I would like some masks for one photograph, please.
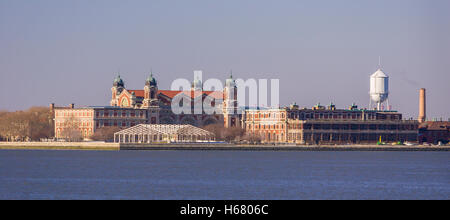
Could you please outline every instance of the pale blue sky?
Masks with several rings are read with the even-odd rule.
[[[428,117],[450,118],[450,74],[449,70],[450,50],[450,0],[386,0],[374,1],[356,0],[338,1],[332,0],[294,1],[230,0],[224,1],[164,0],[160,1],[76,0],[0,0],[0,109],[13,110],[24,109],[36,105],[47,105],[53,101],[58,105],[66,105],[73,102],[78,106],[97,105],[108,105],[110,98],[110,88],[119,68],[128,88],[142,89],[149,70],[153,68],[161,89],[168,89],[173,79],[184,77],[192,80],[194,70],[203,70],[204,78],[226,78],[231,68],[237,78],[280,78],[281,105],[287,105],[295,101],[301,106],[310,107],[319,102],[327,105],[331,100],[341,108],[345,108],[353,102],[365,108],[369,102],[369,75],[377,69],[379,55],[385,71],[391,78],[391,89],[390,102],[395,110],[405,113],[405,117],[416,117],[418,110],[418,91],[422,86],[428,89]]]

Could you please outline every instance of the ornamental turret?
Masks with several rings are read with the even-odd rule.
[[[123,80],[121,78],[119,73],[118,76],[114,79],[113,83],[113,87],[111,89],[112,94],[112,98],[110,104],[112,106],[118,106],[118,97],[122,92],[125,88],[125,84]]]
[[[194,91],[202,91],[203,89],[203,84],[201,80],[197,77],[192,83],[191,88]]]
[[[223,104],[224,124],[225,127],[240,127],[240,116],[238,112],[237,91],[237,87],[234,79],[233,78],[232,72],[231,71],[230,77],[226,80],[225,87],[223,92],[224,98]]]
[[[157,81],[156,80],[153,76],[153,73],[151,72],[150,76],[147,78],[144,89],[144,94],[143,107],[159,106],[158,93]]]

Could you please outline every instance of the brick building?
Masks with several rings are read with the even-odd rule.
[[[75,108],[73,104],[69,107],[56,107],[52,103],[51,108],[54,113],[55,127],[55,138],[64,138],[68,130],[75,130],[80,132],[83,138],[88,138],[93,135],[96,130],[103,127],[117,127],[126,128],[141,124],[188,124],[199,127],[217,123],[222,124],[226,127],[240,127],[241,117],[237,110],[237,88],[234,80],[231,75],[226,81],[225,87],[223,91],[203,91],[203,86],[201,81],[196,79],[192,83],[191,89],[187,91],[167,90],[159,90],[156,79],[151,75],[147,79],[143,90],[137,90],[127,89],[124,82],[119,75],[115,79],[111,88],[112,94],[109,106],[88,107],[82,108]],[[172,111],[172,101],[183,100],[190,104],[190,114],[177,114]],[[209,108],[215,110],[214,114],[207,114],[204,110]],[[200,112],[196,112],[195,107],[198,103],[201,107]],[[181,109],[184,105],[180,102],[179,106]],[[205,107],[203,103],[211,103]]]
[[[381,138],[382,141],[389,142],[406,141],[417,142],[417,136],[418,122],[413,120],[402,120],[402,115],[394,111],[382,111],[359,109],[354,104],[348,109],[336,109],[335,105],[331,104],[326,108],[320,105],[315,106],[311,109],[300,109],[294,104],[287,108],[273,109],[250,109],[246,110],[243,121],[246,131],[254,135],[260,136],[263,141],[271,143],[282,142],[304,144],[334,144],[357,143],[376,143]]]
[[[71,107],[53,107],[55,118],[55,138],[64,138],[68,135],[64,133],[70,131],[79,131],[82,138],[88,138],[93,135],[96,130],[100,128],[113,126],[118,127],[130,127],[148,122],[148,112],[142,109],[111,107],[108,106],[104,107],[94,107],[76,108],[72,105]]]
[[[444,144],[449,143],[450,141],[450,122],[440,121],[428,121],[430,122],[425,122],[420,124],[419,129],[419,136],[418,138],[420,143],[437,144],[440,142]]]

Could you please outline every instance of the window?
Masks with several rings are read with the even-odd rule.
[[[120,105],[122,107],[129,107],[129,102],[127,98],[123,98]]]

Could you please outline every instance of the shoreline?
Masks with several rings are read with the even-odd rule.
[[[175,151],[179,150],[192,151],[450,151],[450,146],[429,146],[417,145],[413,146],[397,145],[245,145],[223,144],[193,143],[179,144],[130,144],[86,142],[67,143],[65,142],[60,143],[56,142],[0,142],[0,150],[97,150],[120,151],[134,150],[157,151]]]

